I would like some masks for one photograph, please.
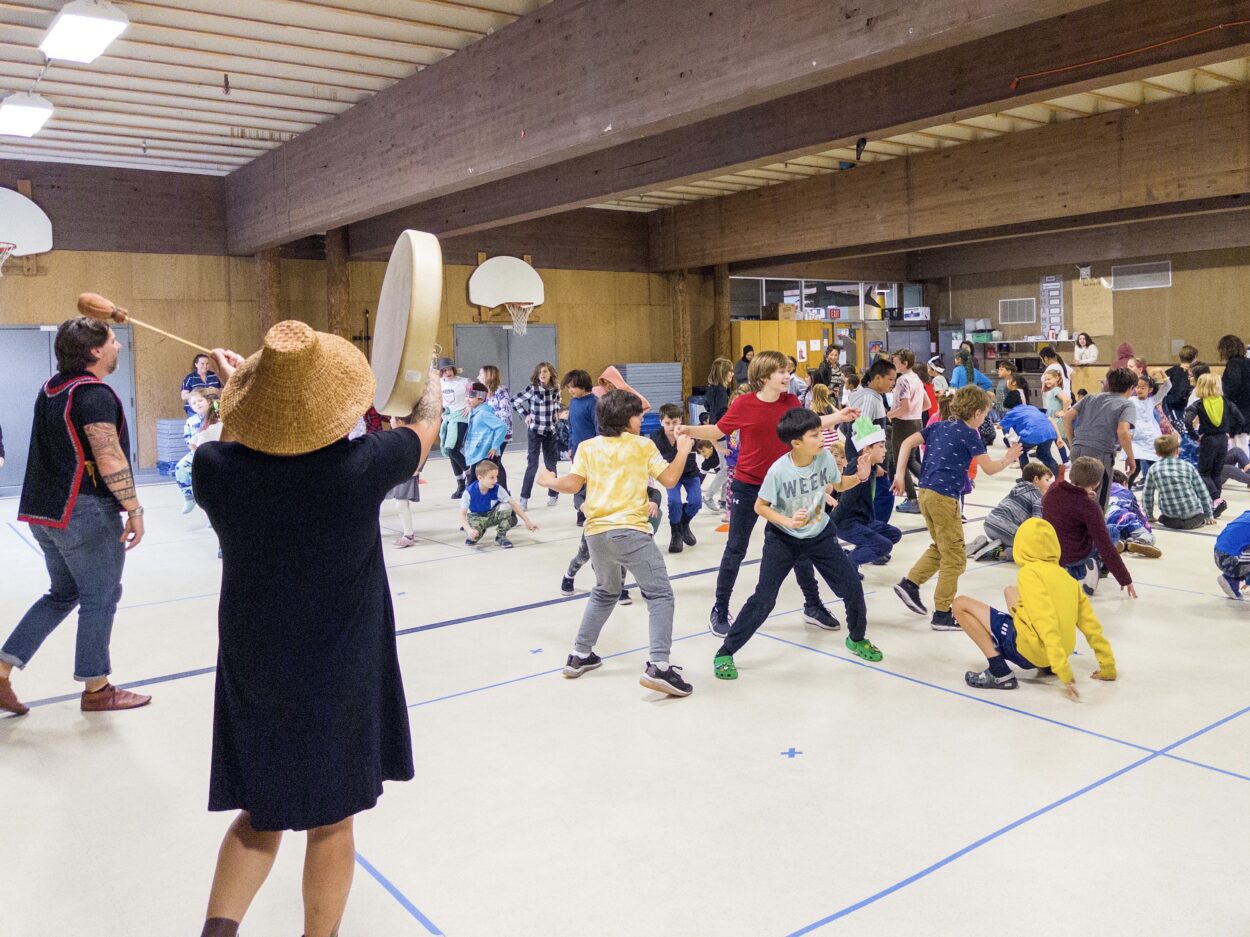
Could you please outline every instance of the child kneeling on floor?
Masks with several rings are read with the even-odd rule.
[[[1033,461],[1026,464],[1021,477],[1001,502],[992,509],[983,524],[983,532],[968,547],[968,556],[975,560],[1012,560],[1012,544],[1020,526],[1031,517],[1040,517],[1042,513],[1042,498],[1054,480],[1054,475],[1050,468],[1042,463]]]
[[[1079,580],[1086,595],[1094,595],[1102,574],[1101,567],[1105,566],[1131,598],[1136,599],[1137,595],[1131,576],[1111,539],[1098,499],[1105,474],[1105,465],[1099,458],[1078,455],[1073,461],[1067,480],[1053,484],[1043,498],[1043,518],[1053,526],[1061,546],[1060,563],[1074,579]]]
[[[766,472],[755,503],[755,512],[767,522],[758,586],[731,626],[714,659],[715,676],[721,679],[737,679],[738,673],[732,656],[750,639],[774,609],[780,587],[800,559],[807,558],[845,605],[849,633],[845,646],[864,660],[880,661],[884,655],[866,638],[866,606],[858,574],[844,553],[824,507],[827,493],[850,490],[870,477],[875,468],[862,458],[856,475],[842,476],[833,456],[824,449],[821,417],[809,410],[794,407],[782,416],[775,432],[791,451],[774,462]],[[861,436],[868,444],[883,443],[883,432],[869,419],[856,430],[872,431],[873,437]],[[840,626],[834,618],[832,631]]]
[[[1216,539],[1214,550],[1214,558],[1217,566],[1220,570],[1219,585],[1229,598],[1243,599],[1241,586],[1250,581],[1250,511],[1246,511],[1224,528]]]
[[[1113,479],[1105,514],[1108,532],[1117,549],[1152,558],[1159,558],[1163,553],[1155,544],[1156,539],[1146,515],[1142,510],[1129,486],[1129,477],[1118,469],[1113,472]]]
[[[585,539],[596,578],[574,645],[563,670],[564,677],[575,678],[603,664],[593,649],[621,594],[624,580],[623,566],[634,577],[647,602],[649,621],[649,658],[639,682],[647,688],[674,696],[689,696],[693,687],[682,678],[681,668],[670,665],[674,599],[665,564],[655,542],[648,514],[648,478],[654,479],[665,488],[672,489],[682,477],[694,440],[687,436],[677,438],[673,462],[666,462],[651,439],[639,436],[644,405],[636,394],[614,389],[600,398],[595,409],[601,435],[582,442],[577,448],[570,474],[559,478],[545,468],[538,473],[537,483],[551,491],[574,494],[587,487],[583,506]]]
[[[538,530],[516,500],[498,483],[499,473],[498,465],[489,460],[480,460],[475,467],[476,480],[467,486],[461,500],[460,518],[461,526],[467,535],[466,544],[472,546],[478,544],[491,527],[497,527],[496,544],[505,549],[511,549],[514,545],[505,535],[521,520],[530,532]]]
[[[1080,698],[1068,659],[1075,649],[1075,632],[1079,629],[1094,652],[1098,665],[1091,678],[1108,681],[1117,679],[1115,659],[1090,602],[1079,585],[1060,564],[1060,544],[1053,525],[1039,518],[1028,519],[1020,526],[1013,543],[1013,553],[1020,568],[1017,586],[1004,589],[1008,613],[965,595],[957,596],[952,609],[961,628],[986,656],[989,668],[981,672],[969,671],[964,676],[969,687],[991,689],[1016,689],[1019,683],[1010,666],[1058,676],[1069,699],[1077,702]]]

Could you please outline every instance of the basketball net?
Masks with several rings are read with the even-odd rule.
[[[0,242],[0,277],[3,277],[3,267],[5,263],[9,258],[16,246],[14,243],[6,242]]]
[[[535,304],[531,302],[515,303],[510,302],[505,304],[512,321],[514,334],[521,335],[526,334],[528,321]]]

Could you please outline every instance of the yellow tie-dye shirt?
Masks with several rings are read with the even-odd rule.
[[[669,466],[651,439],[630,433],[615,437],[599,436],[578,444],[571,472],[586,480],[586,499],[582,509],[586,522],[583,530],[589,536],[617,529],[630,529],[651,534],[648,518],[648,479],[658,478]]]

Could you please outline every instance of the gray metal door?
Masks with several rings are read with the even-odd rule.
[[[3,429],[6,453],[5,465],[0,470],[0,496],[17,494],[24,478],[34,404],[39,389],[56,371],[54,348],[55,326],[0,326],[0,425]],[[131,442],[129,457],[133,466],[137,466],[138,430],[135,413],[131,327],[118,325],[113,331],[122,346],[116,371],[106,379],[122,402]]]
[[[483,365],[494,365],[499,368],[503,385],[513,394],[521,393],[528,383],[534,369],[540,362],[549,361],[557,368],[557,380],[559,376],[557,325],[530,325],[525,335],[519,337],[510,328],[487,324],[456,324],[454,328],[454,354],[456,362],[470,380],[476,379],[477,372]],[[526,429],[523,418],[514,413],[514,439],[524,440]]]

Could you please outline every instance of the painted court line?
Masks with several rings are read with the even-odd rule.
[[[982,837],[915,873],[883,889],[828,916],[790,933],[787,937],[801,937],[875,903],[930,875],[981,847],[1030,822],[1133,771],[1178,747],[1231,721],[1250,711],[1250,707],[1245,707],[1175,742],[1050,803]]]
[[[37,545],[33,543],[27,538],[13,522],[6,522],[7,525],[24,544],[42,558],[43,556],[42,552]]]
[[[413,917],[425,928],[427,932],[435,937],[443,937],[443,932],[425,915],[391,882],[381,873],[360,853],[356,852],[355,857],[358,864],[372,877]]]

